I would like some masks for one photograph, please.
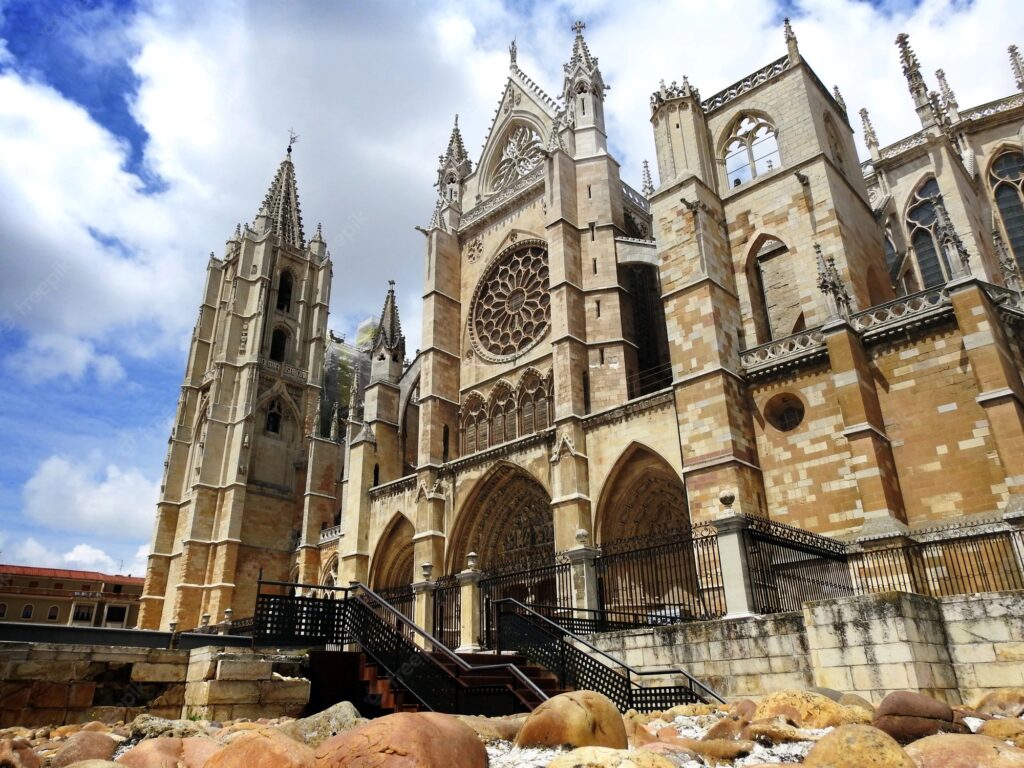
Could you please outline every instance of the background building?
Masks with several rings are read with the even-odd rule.
[[[144,580],[139,577],[111,575],[90,571],[44,568],[0,564],[0,621],[23,622],[75,626],[127,628],[137,626],[139,599],[142,593]]]
[[[326,328],[332,266],[321,233],[305,242],[290,150],[252,227],[237,228],[222,260],[213,258],[172,439],[140,621],[145,627],[198,625],[202,615],[251,611],[257,574],[315,585],[360,580],[400,598],[414,581],[461,572],[471,552],[485,572],[524,568],[597,547],[622,549],[646,534],[691,530],[732,510],[832,536],[904,536],[919,528],[998,515],[1024,497],[1024,392],[1021,339],[1024,250],[1024,93],[961,110],[942,70],[931,93],[905,34],[896,41],[921,131],[883,148],[862,111],[870,162],[858,163],[847,105],[808,66],[787,21],[783,56],[707,99],[687,80],[662,86],[650,96],[658,185],[647,168],[639,192],[623,183],[606,139],[603,76],[578,24],[558,99],[549,96],[517,66],[515,44],[492,126],[477,161],[469,157],[456,121],[437,173],[437,206],[427,227],[422,350],[408,362],[392,284],[348,390],[329,374],[332,347]],[[1024,63],[1011,47],[1011,74],[1024,92]],[[585,608],[592,596],[578,588],[572,603]]]

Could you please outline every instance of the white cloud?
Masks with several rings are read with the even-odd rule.
[[[6,561],[15,563],[40,567],[62,567],[63,559],[60,554],[42,544],[33,537],[29,537],[22,541],[17,541],[7,550],[10,554],[5,556]]]
[[[88,532],[101,537],[118,539],[131,538],[137,539],[147,538],[151,534],[159,485],[149,480],[136,468],[124,470],[115,465],[102,465],[94,458],[81,463],[60,455],[53,455],[43,461],[23,488],[24,514],[30,519],[54,529]]]
[[[111,355],[99,353],[91,342],[66,336],[42,334],[31,338],[25,347],[10,355],[5,362],[8,368],[18,373],[22,378],[34,383],[65,376],[74,381],[79,381],[88,374],[103,384],[112,384],[124,378],[125,372],[117,358]]]
[[[68,552],[63,555],[64,562],[71,568],[85,570],[97,570],[103,572],[112,573],[117,570],[117,564],[106,552],[84,543],[75,546]]]

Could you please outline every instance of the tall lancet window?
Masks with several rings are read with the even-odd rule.
[[[286,312],[290,312],[293,286],[293,279],[291,273],[287,270],[280,272],[277,300],[277,309]]]
[[[781,166],[781,159],[778,146],[776,129],[766,119],[746,114],[737,122],[725,149],[725,163],[730,187],[735,187]]]
[[[1020,267],[1024,271],[1024,153],[1017,151],[1008,151],[999,155],[992,164],[990,175],[990,182],[1005,232],[1006,240]]]
[[[907,226],[921,281],[925,289],[942,285],[950,279],[951,268],[936,236],[937,218],[934,204],[931,199],[939,195],[939,188],[935,178],[929,178],[917,190],[907,216]]]
[[[282,329],[276,329],[272,332],[270,351],[270,359],[279,362],[284,362],[285,360],[287,349],[288,335],[286,331]]]

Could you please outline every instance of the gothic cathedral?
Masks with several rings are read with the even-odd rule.
[[[351,346],[327,331],[332,265],[320,228],[306,241],[290,148],[252,225],[237,228],[220,260],[212,255],[169,446],[140,619],[143,628],[187,627],[252,614],[258,578],[325,587],[357,580],[397,598],[415,582],[447,580],[467,568],[495,574],[712,523],[728,511],[846,539],[913,535],[924,528],[997,518],[1024,505],[1024,61],[1010,46],[1016,94],[962,110],[941,69],[931,92],[905,34],[896,40],[920,131],[882,147],[864,109],[860,114],[870,161],[859,163],[849,113],[838,89],[827,90],[802,56],[787,20],[781,57],[707,99],[687,79],[660,86],[649,100],[659,185],[645,164],[641,191],[624,183],[607,143],[603,76],[578,24],[559,97],[552,98],[518,66],[513,43],[508,76],[480,158],[469,158],[457,121],[437,172],[438,203],[427,227],[421,351],[409,361],[392,283],[373,334]],[[573,603],[585,608],[592,595],[577,586]]]

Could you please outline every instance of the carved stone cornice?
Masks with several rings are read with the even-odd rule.
[[[545,167],[540,165],[532,171],[480,203],[462,217],[462,224],[459,230],[459,235],[465,235],[478,225],[487,221],[503,212],[517,203],[544,184]]]
[[[674,398],[673,390],[663,390],[631,401],[623,405],[585,417],[582,422],[585,429],[591,429],[608,424],[624,421],[631,418],[635,415],[672,403]]]

